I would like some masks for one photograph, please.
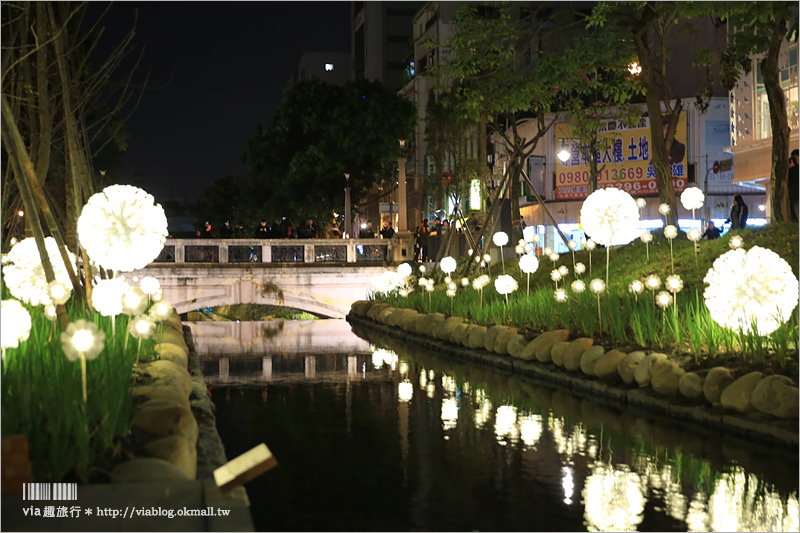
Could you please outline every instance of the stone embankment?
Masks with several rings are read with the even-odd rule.
[[[189,327],[185,331],[177,312],[166,322],[163,330],[157,333],[155,350],[159,357],[153,362],[141,362],[134,367],[134,406],[132,430],[128,451],[133,457],[117,465],[110,474],[113,483],[206,479],[212,477],[213,470],[227,462],[221,441],[217,432],[213,406],[201,372],[199,360],[194,350]]]
[[[797,446],[798,388],[790,378],[780,375],[765,376],[760,372],[751,372],[740,376],[724,366],[701,372],[687,372],[663,353],[636,351],[599,345],[591,338],[570,339],[568,330],[546,331],[534,337],[523,335],[514,327],[500,325],[489,327],[471,324],[460,317],[447,317],[439,313],[426,314],[410,309],[397,308],[375,301],[357,301],[352,305],[348,320],[364,325],[378,327],[376,323],[386,326],[386,332],[450,355],[551,382],[573,389],[611,398],[623,404],[637,405],[673,417],[772,442]]]

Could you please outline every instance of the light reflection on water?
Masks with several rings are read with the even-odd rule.
[[[439,357],[393,340],[367,334],[374,346],[368,353],[317,356],[299,351],[252,358],[204,357],[203,370],[218,408],[218,427],[230,458],[264,440],[277,456],[280,467],[248,487],[257,529],[302,530],[568,530],[613,531],[654,530],[718,531],[798,531],[797,456],[788,451],[713,439],[687,429],[617,411],[520,378]],[[348,497],[371,510],[365,514],[342,508]],[[297,499],[313,504],[316,512],[308,514],[292,506]],[[271,508],[268,519],[257,511],[264,506]],[[323,450],[338,450],[322,461]]]

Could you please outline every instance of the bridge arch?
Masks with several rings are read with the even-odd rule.
[[[372,278],[386,270],[383,266],[328,266],[306,265],[247,264],[243,266],[219,263],[184,265],[173,264],[165,266],[155,263],[143,269],[130,273],[129,278],[133,276],[153,276],[159,280],[165,299],[171,303],[179,314],[200,308],[224,305],[251,304],[281,305],[298,309],[321,316],[333,318],[345,318],[353,301],[367,298]]]

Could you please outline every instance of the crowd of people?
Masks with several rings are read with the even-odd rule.
[[[318,226],[314,220],[309,218],[300,227],[295,227],[291,219],[285,217],[270,224],[263,218],[255,227],[252,232],[248,232],[242,223],[232,224],[229,219],[225,221],[219,231],[219,236],[207,220],[196,233],[197,238],[212,238],[235,239],[253,238],[272,239],[283,239],[302,238],[306,239],[327,238],[338,238],[342,234],[336,235],[338,228],[334,228],[328,235],[322,235]]]

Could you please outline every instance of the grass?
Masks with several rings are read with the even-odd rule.
[[[628,291],[629,282],[655,274],[663,281],[672,273],[669,244],[662,232],[656,232],[650,246],[650,260],[646,259],[645,244],[638,240],[628,245],[611,249],[607,290],[599,296],[602,321],[598,318],[597,296],[588,290],[580,294],[573,293],[569,286],[574,278],[572,254],[564,254],[555,265],[548,258],[540,258],[540,267],[530,278],[531,294],[526,296],[527,275],[519,271],[516,261],[506,261],[505,272],[516,278],[520,288],[509,296],[509,304],[496,292],[492,283],[483,288],[483,294],[471,287],[464,288],[459,284],[461,268],[453,277],[459,289],[453,300],[445,296],[441,286],[444,275],[438,271],[424,273],[437,281],[437,289],[432,293],[421,292],[413,276],[414,290],[406,298],[396,294],[382,295],[380,299],[395,306],[464,317],[481,325],[509,324],[530,332],[567,328],[579,336],[588,336],[617,345],[635,344],[644,348],[655,348],[675,354],[690,354],[696,362],[723,356],[735,355],[753,363],[762,363],[773,356],[782,368],[797,361],[798,331],[797,307],[788,321],[768,336],[728,329],[717,324],[711,317],[702,297],[705,286],[703,279],[716,258],[729,250],[729,239],[732,234],[743,237],[745,250],[755,246],[769,248],[784,258],[798,277],[798,228],[796,224],[773,224],[765,227],[735,231],[718,240],[701,242],[696,264],[694,245],[682,234],[672,242],[675,271],[684,281],[684,289],[675,294],[675,304],[663,309],[656,306],[651,290],[636,296]],[[571,272],[558,286],[566,288],[569,297],[566,303],[557,303],[553,296],[555,285],[550,278],[551,270],[565,264]],[[581,277],[587,284],[591,278],[606,278],[605,250],[595,250],[592,257],[593,275]],[[589,263],[588,250],[575,252],[575,262]],[[488,272],[484,269],[469,278]]]
[[[98,469],[120,453],[122,439],[129,433],[133,400],[131,374],[137,355],[137,340],[131,339],[126,343],[128,317],[117,316],[116,336],[112,338],[111,319],[95,314],[88,315],[80,305],[68,305],[70,320],[85,319],[95,323],[106,335],[106,346],[96,359],[87,362],[88,402],[83,402],[80,362],[68,361],[61,346],[60,329],[43,315],[40,308],[25,305],[31,314],[32,326],[29,338],[14,349],[8,348],[2,367],[2,398],[0,423],[3,435],[22,434],[27,435],[34,480],[51,482],[70,481],[87,482],[99,473]],[[154,354],[154,341],[150,338],[142,343],[141,354]],[[11,297],[3,285],[3,300]]]

